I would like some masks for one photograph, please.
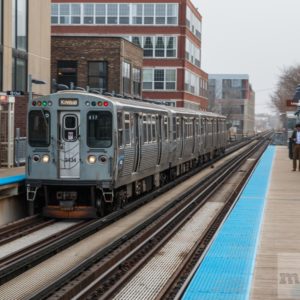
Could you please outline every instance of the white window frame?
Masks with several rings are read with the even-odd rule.
[[[143,91],[164,91],[176,91],[177,89],[177,68],[144,68],[143,71],[143,73],[146,69],[147,71],[151,70],[152,81],[152,85],[151,89],[147,88],[148,89],[144,88],[144,75],[143,78],[143,88],[142,86]],[[155,79],[154,81],[155,70],[164,70],[164,74],[163,89],[155,89]],[[166,78],[167,70],[174,70],[175,74],[175,81],[166,81]],[[167,82],[171,82],[175,83],[175,88],[173,89],[167,89],[166,86]],[[147,82],[149,82],[148,80]],[[159,80],[158,82],[160,82]]]
[[[88,25],[86,26],[98,24],[109,26],[122,25],[145,26],[178,26],[179,16],[179,7],[178,3],[167,3],[169,2],[161,3],[110,3],[108,0],[108,3],[89,3],[83,2],[75,3],[71,2],[67,3],[51,3],[58,6],[58,15],[54,15],[53,16],[51,12],[51,17],[58,17],[58,22],[52,25]],[[84,24],[84,20],[83,5],[85,4],[93,4],[94,7],[93,24],[90,23]],[[120,24],[120,6],[125,4],[129,4],[129,24]],[[107,12],[108,6],[112,4],[117,4],[117,22],[108,24],[108,16]],[[139,24],[133,24],[133,5],[137,4],[142,4],[142,15],[136,17],[141,17],[143,23]],[[96,23],[96,4],[101,4],[105,5],[105,19],[105,23]],[[162,5],[160,4],[165,4],[165,17],[164,15],[165,22],[162,24],[156,24],[156,9],[157,5]],[[79,4],[81,13],[80,20],[80,24],[76,23],[72,23],[71,18],[72,20],[71,7],[72,4]],[[149,5],[153,4],[154,8],[153,15],[153,24],[145,24],[144,21],[145,15],[144,13],[145,9],[145,5]],[[68,23],[60,23],[60,9],[61,5],[69,5],[70,14]],[[172,15],[168,15],[168,11],[170,6],[174,6],[176,14]],[[176,23],[168,23],[168,18],[176,18]]]

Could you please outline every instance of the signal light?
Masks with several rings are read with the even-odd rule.
[[[91,104],[92,106],[96,106],[96,102],[94,101],[92,101]]]
[[[42,106],[42,102],[40,101],[38,101],[37,104],[37,106]]]
[[[100,100],[97,104],[98,106],[102,106],[102,102]]]
[[[52,101],[48,101],[48,106],[52,106]]]
[[[47,102],[45,101],[43,101],[42,104],[42,106],[45,106],[43,107],[47,106]]]
[[[106,101],[103,103],[105,107],[106,107],[110,104]]]
[[[32,106],[36,106],[37,102],[36,104],[36,101],[32,101]]]

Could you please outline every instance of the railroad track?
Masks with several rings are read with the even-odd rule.
[[[179,196],[177,200],[164,207],[158,214],[154,215],[135,228],[96,253],[77,266],[71,269],[58,279],[36,293],[32,295],[32,299],[41,299],[47,297],[61,286],[64,287],[52,295],[49,299],[68,299],[79,293],[75,299],[110,299],[116,291],[127,282],[130,278],[140,267],[146,263],[146,260],[153,256],[153,251],[160,249],[165,242],[188,220],[192,217],[193,213],[205,204],[206,200],[212,195],[213,190],[216,190],[228,176],[238,168],[245,159],[257,151],[258,147],[257,145],[238,157],[236,157],[225,164],[221,170],[217,170],[193,187],[192,191],[190,190]],[[209,229],[206,230],[200,243],[203,252],[205,247],[214,233],[218,229],[217,223],[221,221],[231,206],[238,192],[234,190],[231,198],[218,215],[211,222]],[[169,297],[167,288],[161,298]],[[172,284],[177,286],[175,278]],[[264,142],[265,147],[268,143]],[[71,280],[69,284],[66,283]],[[83,290],[87,286],[89,287]]]
[[[8,224],[0,227],[0,246],[30,233],[47,226],[55,222],[55,220],[47,220],[38,215],[34,215]]]
[[[100,229],[105,227],[124,216],[128,214],[133,210],[145,203],[149,201],[161,192],[171,187],[165,187],[160,190],[162,191],[157,191],[151,195],[147,195],[135,203],[129,205],[121,211],[112,214],[102,219],[92,221],[79,228],[74,229],[73,232],[66,233],[65,236],[61,236],[55,240],[49,241],[48,245],[38,246],[35,251],[24,255],[20,253],[20,257],[12,259],[9,264],[7,263],[3,264],[0,269],[0,277],[1,283],[3,283],[25,270],[30,266],[34,265],[40,262],[61,250],[66,248],[78,241],[96,232]],[[133,242],[127,242],[130,237],[134,237],[137,232],[144,231],[141,226],[135,229],[133,233],[127,234],[127,237],[122,237],[111,245],[102,249],[102,250],[91,258],[86,260],[87,264],[78,267],[62,276],[61,281],[56,281],[49,285],[44,289],[32,295],[32,298],[39,299],[45,297],[64,284],[69,280],[80,273],[84,269],[89,268],[89,264],[91,265],[98,259],[104,258],[116,248],[124,244]],[[151,224],[161,224],[165,222],[156,220],[159,216],[154,216],[142,225],[147,227],[146,223]],[[162,213],[170,210],[170,207],[176,205],[173,203],[163,209]],[[179,181],[184,179],[180,179],[169,185],[173,186],[178,185]],[[182,201],[183,196],[174,203],[178,203]],[[102,272],[108,268],[108,264],[105,264],[105,268],[100,272]],[[205,181],[200,184],[204,185]],[[172,213],[170,215],[171,218]]]

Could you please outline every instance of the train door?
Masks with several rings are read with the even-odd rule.
[[[195,148],[197,135],[196,128],[196,122],[194,117],[192,120],[192,136],[193,140],[192,149],[192,154],[196,153],[195,152]]]
[[[158,140],[158,154],[157,165],[160,165],[162,153],[162,131],[163,123],[163,119],[161,115],[159,115],[158,120],[157,138]]]
[[[80,145],[79,138],[80,112],[59,112],[59,121],[60,127],[58,140],[59,142],[59,150],[58,148],[59,156],[59,178],[80,178]]]
[[[140,117],[138,113],[135,113],[134,116],[134,135],[135,151],[135,155],[133,168],[133,172],[137,172],[138,171],[138,167],[140,163],[141,155],[141,140],[140,125],[141,127]]]
[[[180,138],[181,136],[180,143],[180,158],[182,158],[184,149],[184,145],[185,135],[184,129],[185,123],[185,119],[182,117],[179,122],[180,122]]]

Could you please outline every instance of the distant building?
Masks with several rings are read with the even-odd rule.
[[[143,83],[142,90],[143,98],[165,101],[172,105],[197,109],[207,109],[207,75],[201,68],[201,27],[202,17],[190,0],[171,0],[157,1],[151,0],[135,1],[121,0],[112,2],[107,0],[92,0],[78,1],[72,3],[68,0],[52,0],[52,36],[83,36],[88,37],[111,36],[122,37],[130,41],[143,49]],[[132,70],[130,65],[130,76],[134,76]]]
[[[14,149],[13,145],[15,133],[15,129],[19,127],[21,136],[26,136],[26,115],[28,96],[28,74],[32,74],[32,78],[45,81],[45,85],[33,85],[33,94],[46,94],[50,92],[50,60],[51,0],[0,0],[0,107],[0,166],[11,166],[14,162]],[[12,96],[6,96],[9,90]]]
[[[237,132],[245,135],[254,133],[255,121],[255,94],[249,81],[249,76],[244,74],[209,74],[209,81],[208,85],[209,95],[209,109],[227,116],[228,127],[235,127]]]

